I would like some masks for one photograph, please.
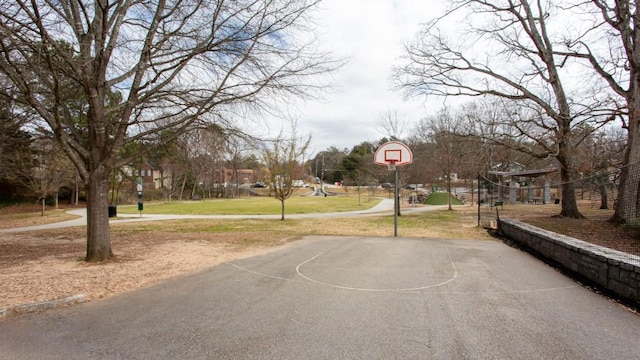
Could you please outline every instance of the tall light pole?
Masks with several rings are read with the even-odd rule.
[[[321,188],[321,189],[323,188],[324,178],[324,170],[325,172],[324,165],[324,154],[322,157],[321,180],[321,184],[320,182]]]

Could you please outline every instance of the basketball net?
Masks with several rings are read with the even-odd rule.
[[[392,161],[388,161],[387,165],[388,171],[395,171],[396,169],[396,161],[390,160]]]

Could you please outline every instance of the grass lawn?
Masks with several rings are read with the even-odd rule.
[[[38,206],[33,207],[29,206],[22,207],[18,206],[8,207],[2,211],[0,211],[0,229],[10,228],[15,227],[32,226],[71,220],[77,218],[77,216],[65,213],[66,209],[46,209],[44,216],[39,209],[38,211]]]
[[[202,201],[163,203],[144,203],[143,214],[174,214],[197,215],[276,215],[281,213],[281,202],[273,198],[263,197],[249,197],[251,198],[228,199],[218,199]],[[381,200],[377,197],[368,201],[366,196],[362,197],[359,206],[357,197],[347,196],[337,196],[323,197],[309,196],[305,197],[295,196],[285,201],[285,214],[296,214],[319,213],[352,211],[368,209],[378,204]],[[138,214],[137,205],[119,205],[117,211],[124,214]]]
[[[447,199],[447,197],[448,193],[444,192],[432,192],[425,201],[425,204],[430,205],[444,205],[448,204]],[[454,205],[463,205],[463,203],[453,196],[451,196],[451,204]]]
[[[221,241],[238,248],[260,245],[272,245],[308,235],[369,236],[393,236],[393,216],[384,216],[380,217],[356,217],[334,218],[270,220],[266,219],[247,219],[235,220],[205,219],[173,220],[158,222],[122,223],[113,223],[111,227],[114,234],[119,237],[153,233],[178,239],[185,234],[202,234],[200,238]],[[465,206],[450,211],[440,210],[400,216],[398,220],[398,236],[405,237],[455,239],[492,239],[484,229],[476,226],[477,216],[473,207]]]

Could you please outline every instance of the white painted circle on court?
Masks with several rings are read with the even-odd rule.
[[[391,292],[414,291],[429,289],[445,285],[453,281],[457,278],[458,274],[457,270],[449,255],[449,260],[454,274],[448,279],[439,283],[421,286],[404,288],[377,289],[369,288],[351,287],[328,283],[314,279],[302,273],[301,268],[306,264],[316,259],[324,254],[326,252],[322,252],[301,263],[296,266],[296,273],[304,279],[310,282],[329,287],[347,290],[369,292]]]

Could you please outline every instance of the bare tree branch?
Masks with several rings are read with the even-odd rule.
[[[310,13],[320,0],[196,0],[192,1],[142,0],[0,0],[0,70],[20,92],[23,105],[32,108],[54,133],[65,152],[77,168],[89,192],[87,260],[100,261],[112,256],[109,240],[108,221],[105,212],[108,174],[116,166],[129,160],[119,158],[120,150],[127,142],[152,140],[157,132],[170,130],[177,135],[196,121],[210,121],[229,128],[235,127],[234,120],[227,117],[239,108],[269,109],[291,97],[306,97],[323,87],[321,76],[342,64],[316,49],[308,23]]]
[[[481,97],[488,96],[502,99],[511,104],[518,104],[521,110],[506,112],[504,121],[522,136],[526,136],[536,144],[536,149],[522,149],[537,157],[554,156],[560,165],[562,178],[565,185],[561,216],[582,217],[577,208],[572,180],[576,174],[572,159],[574,142],[572,129],[578,124],[593,122],[601,124],[612,120],[612,108],[613,98],[609,92],[596,87],[568,92],[564,80],[572,73],[561,66],[569,66],[564,55],[559,57],[555,46],[564,46],[553,31],[566,13],[564,9],[547,1],[537,0],[505,0],[497,1],[477,0],[451,1],[457,12],[465,10],[464,36],[456,37],[457,43],[451,40],[436,25],[427,26],[415,42],[406,45],[404,64],[395,69],[397,85],[407,96],[462,96]],[[456,12],[449,12],[443,18],[457,16]]]

